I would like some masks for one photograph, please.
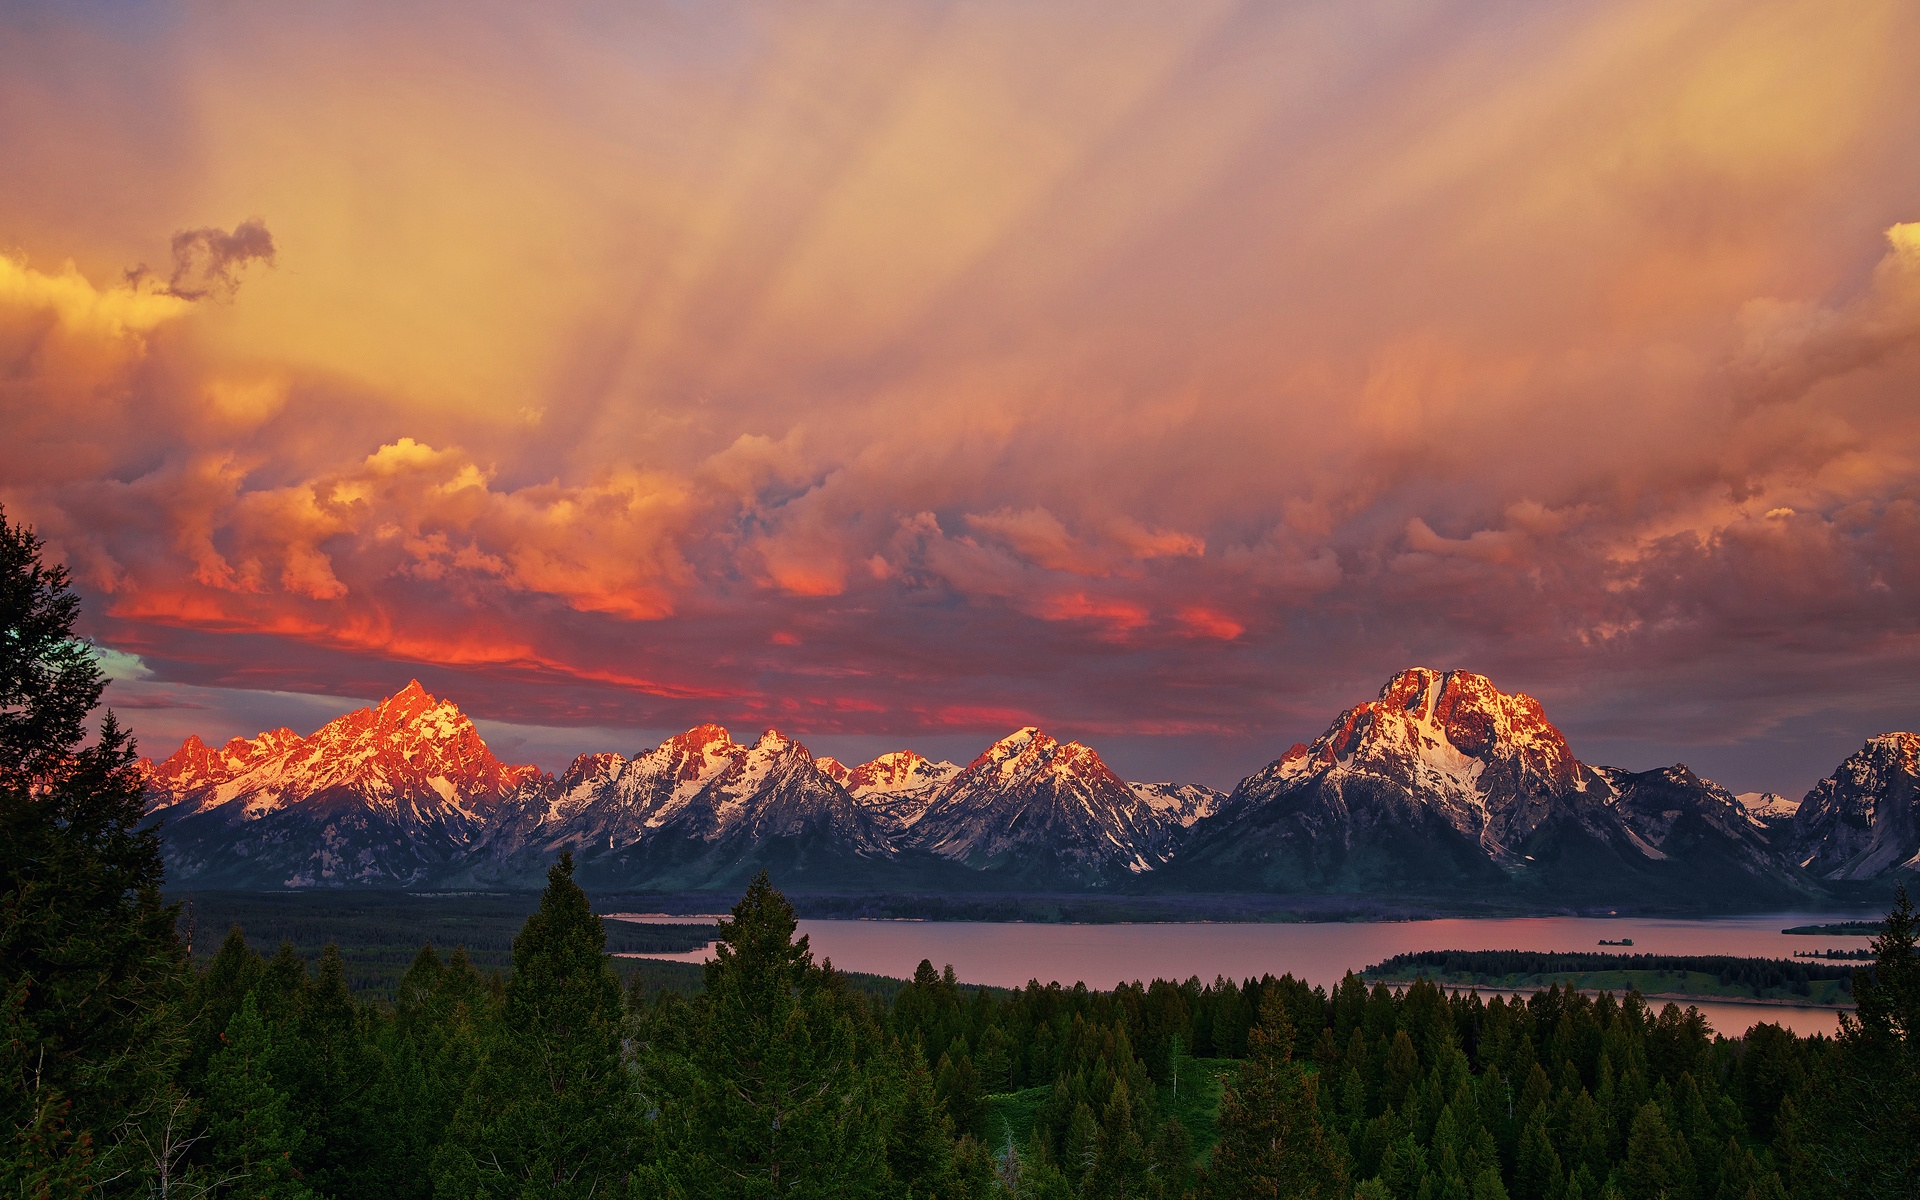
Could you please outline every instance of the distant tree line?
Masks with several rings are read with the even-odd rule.
[[[1299,1197],[1332,1200],[1702,1200],[1915,1195],[1920,1176],[1920,974],[1914,914],[1903,892],[1855,985],[1860,1011],[1833,1040],[1760,1024],[1742,1038],[1714,1037],[1696,1012],[1549,989],[1520,1002],[1345,980],[1329,993],[1287,977],[1114,988],[966,989],[928,963],[887,1001],[871,999],[813,956],[786,900],[761,876],[731,910],[697,996],[623,990],[606,953],[605,934],[563,855],[512,946],[511,971],[482,974],[463,955],[421,950],[391,1003],[355,999],[337,949],[310,964],[288,947],[262,958],[235,929],[205,970],[193,970],[162,894],[158,841],[141,827],[141,791],[129,740],[109,714],[84,737],[104,680],[72,629],[76,606],[63,572],[41,565],[35,540],[0,520],[0,1196],[333,1197]],[[1027,1129],[989,1128],[1013,1088],[1034,1101]],[[1198,1064],[1226,1086],[1203,1115],[1192,1110]]]
[[[1772,988],[1807,995],[1811,982],[1838,980],[1843,991],[1851,988],[1853,967],[1814,965],[1777,959],[1706,955],[1672,955],[1563,952],[1443,950],[1399,954],[1367,970],[1366,974],[1398,979],[1425,974],[1448,980],[1461,977],[1485,982],[1516,977],[1632,971],[1712,975],[1723,985],[1743,985],[1758,994]]]

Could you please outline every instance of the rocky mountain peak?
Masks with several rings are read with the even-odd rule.
[[[1371,763],[1384,759],[1406,760],[1465,782],[1472,782],[1491,763],[1499,759],[1518,772],[1558,789],[1572,787],[1580,767],[1561,732],[1548,721],[1539,702],[1528,695],[1501,693],[1487,677],[1472,672],[1416,667],[1394,675],[1375,699],[1348,710],[1310,746],[1295,745],[1281,761],[1297,773],[1358,760]]]
[[[397,725],[407,724],[436,706],[438,702],[416,679],[412,679],[404,688],[383,700],[374,709],[382,722]]]
[[[976,777],[983,773],[994,773],[1006,780],[1024,779],[1039,772],[1080,776],[1087,780],[1125,787],[1094,750],[1078,742],[1061,743],[1038,728],[1030,726],[1017,730],[995,742],[958,774],[964,778]]]
[[[1806,794],[1792,820],[1792,837],[1802,866],[1818,877],[1833,879],[1872,879],[1892,871],[1920,871],[1920,733],[1892,732],[1872,737]]]
[[[876,792],[895,792],[925,787],[931,783],[943,782],[960,770],[952,763],[934,763],[912,750],[901,750],[884,754],[851,770],[841,782],[855,796]]]
[[[151,786],[173,792],[183,792],[219,784],[241,773],[270,756],[285,751],[304,740],[290,728],[281,728],[260,733],[253,738],[234,737],[217,750],[210,747],[197,735],[189,735],[178,750],[158,764],[143,758],[138,766]]]
[[[816,768],[829,778],[846,788],[854,772],[833,756],[816,756],[815,761]]]

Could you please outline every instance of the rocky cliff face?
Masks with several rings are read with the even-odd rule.
[[[1166,815],[1172,806],[1157,807],[1122,780],[1089,748],[1076,742],[1062,743],[1031,726],[1015,732],[995,743],[942,786],[913,830],[913,843],[943,858],[1031,885],[1054,885],[1058,882],[1097,885],[1149,871],[1171,858],[1180,825]]]
[[[170,874],[176,881],[239,887],[420,884],[428,881],[534,885],[555,853],[572,850],[584,880],[608,889],[733,887],[764,866],[801,886],[947,890],[1118,888],[1501,895],[1536,903],[1702,903],[1724,907],[1798,899],[1811,884],[1798,864],[1830,880],[1872,879],[1920,863],[1920,736],[1896,733],[1873,739],[1801,803],[1734,797],[1680,765],[1642,773],[1581,763],[1535,699],[1502,692],[1480,674],[1412,668],[1226,795],[1192,784],[1123,782],[1091,748],[1026,727],[999,740],[964,768],[901,750],[849,768],[773,730],[743,745],[717,725],[702,725],[634,756],[583,754],[558,779],[495,759],[466,715],[413,684],[381,704],[346,715],[306,738],[282,728],[213,748],[193,737],[163,763],[146,763],[150,810],[161,823]]]
[[[1876,879],[1897,872],[1920,871],[1920,734],[1897,731],[1872,738],[1811,790],[1801,802],[1790,826],[1791,852],[1806,870],[1820,879],[1856,881]]]
[[[1501,692],[1483,675],[1415,668],[1390,678],[1376,699],[1347,710],[1312,744],[1299,745],[1237,787],[1215,816],[1197,823],[1187,846],[1164,878],[1173,886],[1197,888],[1210,877],[1223,886],[1289,891],[1483,892],[1509,888],[1561,894],[1573,903],[1612,893],[1620,898],[1676,895],[1691,888],[1680,863],[1708,864],[1729,899],[1793,894],[1796,884],[1771,849],[1764,829],[1729,794],[1680,768],[1637,774],[1580,763],[1534,698]]]
[[[419,883],[464,855],[499,807],[524,794],[540,794],[551,781],[534,767],[505,765],[492,755],[469,719],[455,705],[428,695],[417,682],[376,706],[346,714],[305,739],[284,728],[228,743],[216,752],[194,737],[161,763],[145,762],[149,812],[162,823],[169,877],[230,886],[310,886]]]
[[[933,762],[908,749],[885,754],[850,770],[829,757],[819,760],[823,769],[892,835],[903,835],[919,822],[937,795],[962,769],[952,762]]]

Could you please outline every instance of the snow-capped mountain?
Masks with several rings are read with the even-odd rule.
[[[817,760],[822,770],[838,783],[892,835],[910,830],[925,814],[936,795],[962,770],[958,765],[948,761],[933,762],[911,750],[893,751],[851,769],[826,756]]]
[[[1800,804],[1791,825],[1792,851],[1800,865],[1817,877],[1832,880],[1869,880],[1897,871],[1920,871],[1920,733],[1896,732],[1873,737],[1810,790]]]
[[[1800,801],[1790,799],[1774,792],[1747,792],[1737,794],[1735,798],[1755,820],[1767,825],[1791,820],[1798,812]]]
[[[1158,783],[1128,783],[1137,798],[1167,821],[1183,829],[1189,828],[1198,821],[1213,814],[1226,798],[1226,794],[1202,785],[1162,782]]]
[[[238,886],[296,886],[419,882],[464,853],[498,806],[521,794],[542,792],[551,781],[533,766],[507,766],[492,755],[472,723],[456,705],[431,696],[416,682],[376,706],[347,713],[305,739],[285,728],[231,741],[215,752],[194,736],[162,763],[142,762],[148,783],[148,811],[161,822],[170,876]]]
[[[1482,675],[1412,668],[1226,795],[1194,784],[1123,782],[1091,748],[1025,727],[996,742],[964,768],[901,749],[851,768],[771,729],[748,745],[704,724],[637,755],[583,754],[558,778],[498,761],[460,709],[414,684],[376,706],[345,715],[306,738],[282,728],[214,748],[193,737],[162,763],[142,762],[172,879],[217,887],[384,885],[443,883],[534,884],[558,850],[572,849],[582,879],[604,889],[727,889],[764,866],[793,885],[911,890],[1146,888],[1157,890],[1501,895],[1559,902],[1709,902],[1723,906],[1801,897],[1813,885],[1799,865],[1833,880],[1858,880],[1920,865],[1920,735],[1875,737],[1797,806],[1774,795],[1736,797],[1681,766],[1639,773],[1581,763],[1533,698],[1502,693]]]
[[[1031,884],[1055,885],[1059,881],[1094,884],[1149,871],[1171,859],[1182,823],[1180,809],[1197,810],[1201,798],[1149,793],[1145,797],[1114,774],[1093,750],[1077,742],[1061,743],[1036,728],[1027,726],[996,742],[939,789],[912,830],[913,843],[943,858]]]
[[[1534,698],[1500,692],[1484,675],[1415,667],[1392,677],[1375,699],[1348,710],[1311,744],[1297,744],[1277,761],[1240,783],[1215,816],[1197,822],[1186,846],[1163,879],[1171,886],[1225,886],[1287,891],[1487,891],[1515,885],[1574,895],[1685,890],[1711,877],[1733,898],[1791,889],[1763,830],[1729,794],[1680,767],[1638,774],[1580,763]]]
[[[704,724],[628,760],[616,754],[581,755],[544,795],[529,795],[502,812],[477,849],[493,865],[475,870],[524,874],[542,868],[561,849],[573,849],[584,878],[618,881],[623,886],[696,887],[761,865],[769,853],[798,853],[884,860],[894,852],[877,821],[840,786],[803,745],[769,729],[752,746],[735,743],[723,727]]]

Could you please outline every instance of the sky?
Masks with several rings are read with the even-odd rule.
[[[904,745],[961,761],[1018,725],[1087,741],[1127,776],[1233,785],[1412,665],[1469,669],[1539,698],[1584,761],[1644,769],[1682,761],[1734,789],[1801,793],[1870,735],[1920,726],[1920,71],[1920,9],[1907,1],[1105,3],[457,5],[4,4],[0,16],[0,503],[71,569],[119,711],[152,753],[286,724],[302,732],[417,678],[473,715],[500,754],[557,768],[578,750],[636,750],[706,720],[749,738],[770,726],[850,760]]]

